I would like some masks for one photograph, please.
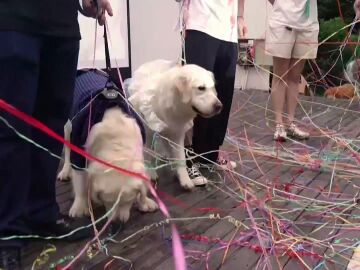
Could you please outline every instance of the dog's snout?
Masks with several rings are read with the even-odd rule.
[[[220,102],[216,102],[213,106],[213,108],[216,113],[220,113],[223,107],[222,103]]]

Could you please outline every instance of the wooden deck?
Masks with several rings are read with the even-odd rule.
[[[345,269],[360,236],[360,208],[357,199],[360,185],[359,162],[356,153],[359,142],[360,124],[359,102],[337,101],[316,97],[303,97],[297,118],[303,120],[312,135],[311,139],[305,142],[290,141],[280,144],[273,141],[271,106],[268,102],[269,94],[259,91],[237,91],[234,100],[229,132],[224,150],[239,164],[236,172],[210,173],[211,183],[207,188],[199,188],[192,192],[184,192],[168,173],[161,178],[158,187],[162,199],[167,205],[182,238],[187,258],[188,269],[234,270],[261,269]],[[133,270],[163,270],[174,269],[171,244],[171,232],[160,211],[153,214],[142,214],[134,210],[124,230],[112,238],[118,242],[110,242],[106,245],[109,255],[122,257],[132,262]],[[62,242],[37,241],[26,251],[25,261],[29,269],[36,258],[49,243],[56,245],[56,252],[50,254],[42,266],[34,269],[50,269],[50,264],[55,263],[67,256],[76,255],[84,246],[86,241],[71,244]],[[72,269],[120,269],[130,269],[130,263],[101,253],[86,252]],[[58,185],[58,202],[65,213],[70,205],[70,184],[62,183]],[[345,138],[355,151],[351,153],[341,140],[335,141],[329,137]],[[309,119],[304,119],[304,111],[316,125],[311,125]]]

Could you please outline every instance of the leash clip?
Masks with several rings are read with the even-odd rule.
[[[102,90],[102,95],[106,98],[112,100],[117,98],[120,94],[116,89],[112,88],[108,89],[109,88],[104,88],[103,92]]]

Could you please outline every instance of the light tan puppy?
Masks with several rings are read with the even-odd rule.
[[[345,85],[330,88],[325,91],[325,97],[337,99],[350,99],[354,98],[355,94],[355,90],[353,85],[349,84],[343,84]]]
[[[148,186],[143,180],[137,178],[122,174],[97,162],[89,161],[88,166],[86,171],[79,171],[71,168],[70,159],[70,151],[65,149],[65,160],[63,168],[59,175],[59,179],[63,179],[70,176],[74,188],[75,198],[69,213],[70,217],[79,217],[89,214],[88,197],[88,189],[90,184],[91,198],[93,202],[104,205],[107,210],[111,209],[116,201],[120,200],[113,214],[113,219],[125,222],[129,219],[131,207],[137,202],[139,210],[147,212],[155,211],[158,207],[156,203],[147,196]],[[140,129],[135,119],[128,116],[118,106],[105,111],[102,121],[94,125],[89,132],[85,146],[85,150],[94,156],[115,166],[146,175],[143,152],[143,143]],[[65,139],[70,138],[71,128],[70,121],[65,128]]]

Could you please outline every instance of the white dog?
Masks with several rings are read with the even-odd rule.
[[[185,133],[193,127],[193,119],[198,115],[208,118],[220,113],[222,108],[222,104],[217,97],[215,86],[214,77],[212,73],[196,65],[190,65],[178,66],[169,61],[163,60],[158,60],[142,65],[135,73],[129,86],[130,100],[137,112],[142,114],[151,130],[147,130],[147,147],[151,148],[153,132],[158,133],[173,143],[173,145],[167,143],[167,151],[170,158],[179,162],[176,169],[181,186],[187,189],[192,189],[194,185],[189,176],[186,170],[184,145]],[[150,171],[152,179],[158,178],[156,172]],[[153,166],[154,160],[150,157]]]
[[[353,60],[347,64],[346,69],[344,72],[345,78],[348,82],[355,85],[356,86],[358,86],[360,82],[360,59],[357,59]]]
[[[89,214],[88,197],[88,190],[90,190],[90,195],[93,202],[104,205],[107,211],[113,207],[115,202],[119,199],[119,203],[113,214],[112,218],[126,223],[129,218],[132,205],[137,201],[139,210],[147,212],[154,211],[158,208],[157,204],[147,196],[147,184],[142,180],[137,178],[122,174],[99,163],[90,161],[88,163],[87,170],[83,171],[72,169],[70,162],[70,149],[65,148],[65,160],[63,168],[58,177],[59,179],[72,178],[75,196],[74,201],[69,213],[70,217],[79,217]],[[143,144],[140,129],[135,119],[130,117],[126,114],[118,107],[113,107],[105,111],[102,121],[94,125],[91,129],[86,140],[85,149],[90,154],[115,166],[146,175],[143,153]],[[65,139],[69,140],[72,127],[70,120],[65,126]]]

